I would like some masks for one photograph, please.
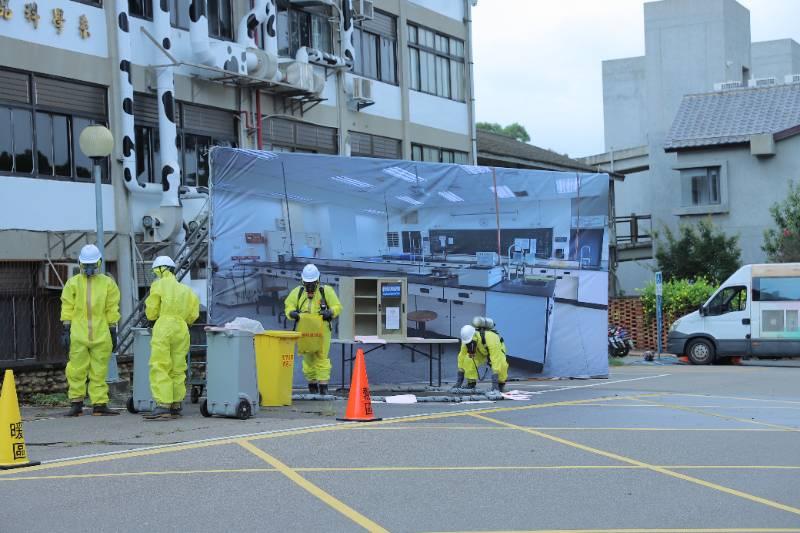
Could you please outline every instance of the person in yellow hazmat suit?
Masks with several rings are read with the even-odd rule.
[[[464,325],[460,331],[461,347],[457,360],[458,368],[458,378],[453,388],[462,388],[465,376],[468,380],[467,388],[475,388],[478,378],[478,367],[488,363],[492,372],[492,390],[503,392],[507,378],[509,365],[506,356],[506,348],[502,338],[494,329],[494,321],[483,317],[475,317],[473,324],[479,325]]]
[[[69,386],[68,392],[71,408],[64,416],[75,417],[83,415],[83,405],[87,390],[87,377],[89,398],[93,406],[92,414],[96,416],[119,415],[108,408],[108,386],[106,382],[109,361],[117,343],[117,324],[120,318],[120,292],[114,280],[100,271],[102,256],[97,246],[90,244],[82,248],[79,257],[80,273],[68,279],[61,293],[61,320],[63,324],[62,342],[68,353],[66,375]]]
[[[159,256],[153,262],[152,269],[157,279],[153,283],[145,302],[147,319],[155,322],[152,329],[150,365],[150,388],[156,407],[152,412],[145,414],[144,418],[153,420],[177,418],[181,416],[182,404],[186,394],[186,384],[187,356],[190,346],[190,338],[188,326],[195,322],[199,315],[199,299],[192,289],[178,281],[174,274],[176,266],[172,259],[166,256]]]
[[[298,342],[298,352],[303,358],[303,373],[308,383],[309,391],[313,394],[327,394],[331,370],[329,355],[332,328],[331,321],[341,313],[341,304],[333,288],[320,284],[320,272],[314,264],[308,264],[303,269],[301,277],[304,284],[293,289],[285,299],[285,316],[295,321],[295,328],[304,335]]]

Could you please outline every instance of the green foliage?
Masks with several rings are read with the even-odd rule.
[[[25,398],[26,401],[29,405],[45,407],[57,407],[70,405],[67,397],[66,393],[57,393],[51,394],[39,393],[35,393]]]
[[[741,250],[738,243],[738,236],[727,237],[724,232],[716,228],[710,220],[701,220],[695,225],[681,224],[677,236],[668,228],[663,229],[666,242],[660,241],[657,246],[656,259],[665,281],[676,279],[694,280],[704,278],[716,284],[721,283],[741,266]]]
[[[761,248],[767,255],[769,262],[800,262],[800,185],[790,181],[788,194],[782,202],[777,202],[770,207],[770,212],[775,223],[776,227],[764,231],[764,243]]]
[[[610,357],[609,356],[608,361],[609,366],[616,367],[625,366],[625,363],[618,358],[614,357]]]
[[[703,278],[699,278],[693,281],[682,279],[673,279],[663,283],[662,310],[666,322],[669,322],[696,309],[710,297],[716,288],[716,284],[711,284]],[[655,282],[651,281],[641,292],[641,297],[645,319],[650,323],[656,319],[656,305]]]
[[[508,136],[520,141],[528,143],[531,140],[529,135],[524,126],[516,122],[513,123],[507,126],[502,126],[498,123],[478,122],[475,127],[480,130],[487,131]]]

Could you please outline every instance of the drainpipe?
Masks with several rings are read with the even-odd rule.
[[[162,67],[157,69],[157,79],[160,151],[162,166],[161,173],[163,194],[161,203],[161,207],[179,207],[180,167],[178,162],[177,141],[177,135],[175,119],[174,79],[172,67]],[[154,3],[154,18],[156,38],[163,48],[169,52],[171,48],[171,31],[169,7],[170,2],[162,0]]]
[[[210,66],[214,64],[214,55],[211,50],[208,30],[207,7],[206,0],[192,0],[190,7],[190,40],[193,59],[197,62],[204,65]]]
[[[133,106],[132,60],[130,37],[130,23],[128,13],[128,2],[124,0],[116,0],[117,48],[119,63],[119,85],[121,108],[117,116],[122,134],[118,139],[123,168],[124,183],[129,192],[159,193],[161,189],[156,183],[141,184],[136,180],[135,136]]]
[[[469,85],[468,84],[469,96],[469,101],[468,114],[470,123],[471,147],[473,164],[477,166],[477,139],[475,113],[474,74],[474,65],[472,48],[472,7],[477,6],[477,0],[464,0],[465,8],[465,21],[467,25],[467,53]]]
[[[342,0],[342,6],[340,12],[340,54],[344,59],[347,66],[347,70],[352,70],[354,64],[355,50],[353,43],[353,17],[352,0]],[[345,103],[347,97],[345,87],[345,69],[337,69],[337,105],[338,111],[337,116],[339,135],[338,149],[339,155],[350,156],[350,146],[345,117],[347,110]]]

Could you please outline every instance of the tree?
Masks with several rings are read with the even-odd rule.
[[[682,224],[676,237],[668,227],[664,231],[666,243],[659,241],[656,253],[656,258],[665,280],[678,279],[695,280],[704,278],[713,284],[720,284],[741,266],[741,250],[738,243],[739,236],[727,237],[724,232],[716,228],[710,220],[702,220],[695,225]]]
[[[502,126],[497,123],[479,122],[475,125],[477,129],[508,136],[522,142],[530,142],[530,137],[524,126],[516,122],[512,123],[507,126]]]
[[[764,230],[764,243],[761,248],[767,255],[769,262],[800,262],[800,185],[790,181],[788,194],[782,202],[777,202],[770,207],[770,212],[777,227]]]

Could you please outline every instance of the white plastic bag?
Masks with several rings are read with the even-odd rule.
[[[232,321],[224,325],[225,329],[248,331],[254,334],[258,334],[265,331],[262,324],[258,321],[243,317],[237,317]]]

